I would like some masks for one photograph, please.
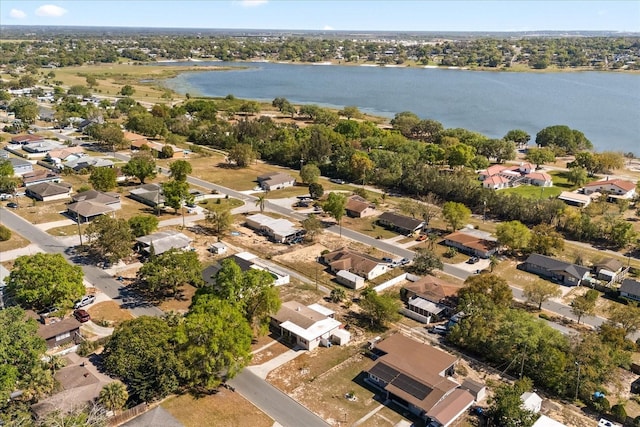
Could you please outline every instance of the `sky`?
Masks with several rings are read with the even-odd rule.
[[[83,0],[48,2],[28,0],[1,0],[0,5],[0,23],[4,25],[39,25],[153,27],[232,29],[375,31],[534,31],[538,30],[577,31],[625,31],[640,32],[640,0],[615,1],[539,0],[466,1],[342,0],[205,0],[193,1]]]

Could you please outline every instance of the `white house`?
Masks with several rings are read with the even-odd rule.
[[[356,252],[347,248],[343,248],[323,255],[322,260],[330,266],[331,271],[336,273],[344,270],[355,274],[368,280],[372,280],[381,275],[385,274],[388,270],[388,264],[380,259],[375,258],[368,255]]]
[[[287,284],[290,282],[290,275],[285,271],[261,259],[257,255],[247,252],[241,252],[233,255],[233,259],[240,267],[244,271],[251,269],[257,269],[267,271],[274,279],[274,285],[279,286]]]
[[[507,188],[509,187],[510,180],[502,175],[496,175],[485,178],[482,182],[483,187],[486,188],[496,190]]]
[[[522,408],[535,413],[539,413],[541,409],[542,405],[542,398],[535,393],[529,392],[525,392],[519,397],[522,402]]]
[[[209,251],[215,254],[224,254],[227,252],[228,248],[223,242],[216,242],[212,244],[211,244],[209,248]]]
[[[282,304],[281,308],[276,314],[272,316],[272,324],[275,328],[279,328],[280,333],[297,345],[307,350],[313,350],[321,345],[329,346],[334,342],[347,343],[349,339],[348,331],[341,329],[342,323],[327,315],[327,310],[323,307],[316,304],[310,306],[306,306],[295,301],[290,301]],[[337,339],[333,338],[335,335]]]
[[[597,181],[586,184],[583,188],[584,194],[588,195],[596,192],[608,194],[611,198],[632,199],[636,194],[636,185],[633,181],[618,179],[605,180]]]
[[[266,191],[270,191],[284,188],[294,186],[296,181],[295,178],[285,173],[277,172],[256,177],[261,188]]]
[[[189,248],[192,239],[182,233],[171,230],[158,232],[137,238],[136,240],[141,251],[148,253],[152,251],[157,255],[159,255],[172,249],[185,250]]]
[[[365,279],[362,277],[350,272],[346,270],[339,270],[336,274],[336,280],[343,285],[355,290],[365,287]]]
[[[551,187],[553,184],[552,178],[549,174],[540,172],[533,172],[526,175],[526,177],[530,185],[545,187]]]
[[[293,223],[285,219],[277,219],[261,214],[256,214],[245,217],[246,225],[251,228],[267,234],[272,240],[278,243],[286,243],[295,242],[303,236],[305,232],[302,228],[295,227]]]

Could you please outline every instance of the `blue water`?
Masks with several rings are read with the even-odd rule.
[[[490,72],[442,69],[307,65],[268,63],[234,63],[216,62],[198,64],[234,67],[232,71],[210,71],[195,73],[184,73],[164,83],[178,92],[220,97],[232,94],[237,97],[271,102],[275,97],[283,97],[295,104],[313,103],[324,106],[338,108],[354,104],[363,112],[391,118],[398,112],[410,111],[422,118],[438,120],[447,128],[459,127],[479,132],[493,138],[500,138],[513,129],[522,129],[531,134],[534,142],[536,133],[547,126],[561,124],[582,131],[598,150],[615,150],[640,154],[640,74],[605,72],[568,72],[562,73]]]

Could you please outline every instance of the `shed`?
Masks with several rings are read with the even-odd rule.
[[[212,244],[211,244],[209,248],[209,251],[215,254],[223,254],[227,252],[228,248],[223,242],[217,242]]]
[[[336,280],[340,283],[348,287],[356,290],[361,288],[365,286],[365,279],[357,275],[346,270],[340,270],[336,275]]]
[[[345,345],[349,343],[350,339],[350,332],[345,329],[336,329],[330,337],[332,342],[338,345]]]
[[[476,402],[480,402],[486,398],[486,386],[479,382],[469,379],[465,379],[462,383],[461,388],[467,390],[473,395]]]
[[[520,397],[522,404],[523,408],[530,411],[534,413],[539,413],[541,409],[542,403],[542,398],[535,393],[529,392],[524,392]]]

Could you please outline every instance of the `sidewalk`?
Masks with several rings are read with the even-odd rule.
[[[63,219],[63,220],[48,222],[49,223],[35,224],[34,225],[41,230],[45,231],[54,228],[72,225],[76,225],[76,222],[70,219]]]
[[[267,376],[271,371],[288,362],[307,352],[306,350],[298,349],[292,349],[260,365],[250,366],[245,368],[253,373],[262,379],[266,379]]]
[[[25,247],[3,252],[0,257],[0,261],[4,262],[14,260],[20,256],[27,255],[32,255],[36,253],[43,253],[44,251],[36,244],[32,243]]]

